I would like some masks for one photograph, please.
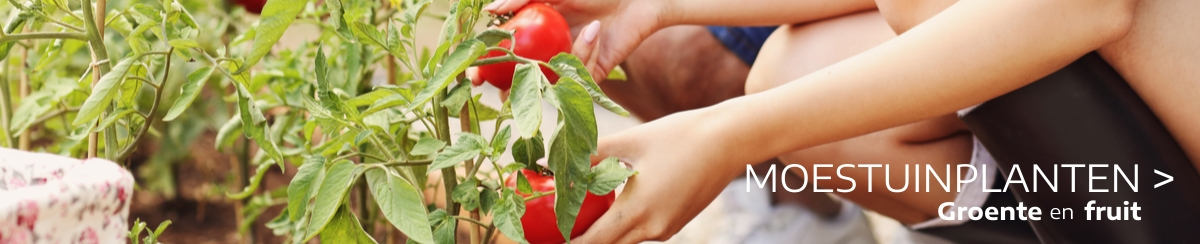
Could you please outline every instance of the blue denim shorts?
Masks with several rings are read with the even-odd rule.
[[[736,27],[738,26],[709,26],[708,29],[724,46],[740,58],[744,62],[748,65],[752,66],[759,52],[766,40],[779,26]]]

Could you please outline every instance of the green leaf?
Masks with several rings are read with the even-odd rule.
[[[487,46],[490,47],[498,45],[498,43],[505,39],[512,39],[513,32],[509,30],[497,29],[488,29],[476,35],[475,39],[476,39],[482,42]]]
[[[627,117],[629,116],[629,112],[606,96],[590,74],[588,72],[585,65],[579,59],[573,55],[561,53],[552,58],[549,63],[556,72],[563,78],[570,78],[582,84],[584,88],[594,101],[602,107],[616,114]]]
[[[335,118],[340,119],[344,117],[353,121],[357,121],[361,120],[361,116],[358,112],[357,108],[351,106],[344,102],[340,96],[336,94],[328,78],[328,64],[322,48],[318,46],[315,62],[315,69],[318,86],[317,96],[322,107],[331,111]]]
[[[240,117],[232,117],[220,128],[217,135],[215,139],[216,143],[215,148],[220,149],[223,145],[227,145],[231,144],[237,138],[236,135],[241,133],[242,126],[242,122]]]
[[[376,89],[372,91],[365,94],[360,95],[347,101],[348,104],[353,107],[358,107],[371,105],[376,102],[384,98],[398,94],[394,91],[389,89]]]
[[[515,162],[526,165],[531,165],[536,164],[536,161],[545,157],[546,155],[544,142],[540,133],[531,138],[520,138],[512,145],[512,155]]]
[[[400,94],[394,94],[375,101],[369,108],[362,113],[363,117],[386,109],[409,104],[409,100],[404,96]]]
[[[521,219],[526,210],[524,199],[510,189],[505,188],[501,190],[500,197],[494,209],[494,217],[493,222],[499,231],[507,237],[519,243],[529,243],[525,239]]]
[[[445,142],[434,138],[426,137],[422,137],[414,146],[411,152],[412,155],[429,155],[435,153],[445,147]]]
[[[467,40],[457,46],[453,52],[448,56],[430,79],[425,87],[417,96],[410,105],[410,110],[415,107],[423,104],[431,99],[435,93],[447,88],[449,84],[473,62],[484,53],[486,48],[481,42],[474,40]]]
[[[384,168],[374,168],[365,172],[367,181],[375,200],[384,216],[394,226],[411,239],[421,243],[433,243],[433,237],[422,197],[421,191],[409,182],[398,176],[389,172],[391,170]]]
[[[466,160],[471,159],[479,155],[486,145],[486,139],[479,135],[471,133],[461,133],[456,143],[447,147],[441,152],[437,156],[430,166],[429,171],[451,167]]]
[[[164,221],[160,223],[156,229],[154,230],[153,235],[156,237],[161,235],[166,229],[168,227],[172,224],[172,220],[164,220]]]
[[[193,40],[183,39],[175,39],[169,41],[168,44],[173,47],[177,49],[185,49],[200,48],[200,44]]]
[[[596,195],[606,195],[610,193],[621,184],[629,177],[635,174],[635,172],[620,165],[618,158],[611,157],[604,160],[599,164],[593,167],[589,173],[587,178],[589,179],[588,187],[588,191]]]
[[[325,168],[326,158],[319,155],[314,155],[308,157],[305,161],[299,168],[296,174],[292,179],[287,188],[288,198],[287,209],[290,213],[289,219],[293,221],[299,220],[307,210],[307,205],[312,197],[313,187],[315,185],[319,186],[323,177]]]
[[[621,66],[615,66],[609,73],[605,79],[606,80],[612,80],[625,81],[627,80],[627,76],[625,72]]]
[[[470,178],[458,184],[451,192],[451,195],[454,202],[461,203],[463,208],[469,211],[473,211],[479,207],[479,199],[480,191],[478,188],[478,181],[472,178]]]
[[[493,209],[497,202],[499,197],[496,191],[491,189],[486,189],[479,194],[479,208],[481,213],[486,215]],[[484,181],[487,182],[495,182],[493,181]]]
[[[573,228],[579,210],[587,191],[586,175],[589,171],[590,163],[590,155],[596,151],[597,132],[592,103],[588,98],[588,93],[581,85],[568,77],[561,80],[551,88],[558,99],[559,117],[558,126],[551,140],[549,163],[550,169],[555,173],[556,199],[555,209],[559,230],[566,230],[561,233],[569,242],[570,238],[570,232]]]
[[[255,27],[256,33],[253,45],[244,65],[233,73],[240,74],[256,64],[267,54],[284,33],[297,16],[305,7],[307,0],[268,0],[263,7],[259,24]]]
[[[121,108],[109,114],[109,116],[96,127],[94,132],[98,132],[111,125],[115,123],[119,119],[130,114],[137,112],[136,110],[129,108]]]
[[[433,232],[435,243],[448,244],[456,243],[456,233],[457,221],[443,209],[438,209],[430,213],[429,218],[430,225],[433,227]]]
[[[357,218],[350,211],[348,206],[343,205],[337,209],[336,213],[325,228],[321,230],[320,235],[321,243],[346,243],[344,244],[356,243],[360,244],[365,243],[377,243],[369,234],[364,231]]]
[[[381,32],[374,26],[358,21],[350,22],[350,28],[352,32],[358,39],[361,42],[373,45],[390,52],[391,55],[401,59],[407,59],[407,56],[390,46],[383,32]]]
[[[470,84],[461,83],[449,91],[447,97],[443,100],[442,105],[450,111],[455,112],[461,110],[468,99],[471,99],[471,91]]]
[[[499,131],[491,141],[492,153],[491,161],[497,161],[507,148],[508,142],[511,136],[511,127],[506,125],[504,128]]]
[[[113,89],[124,79],[125,75],[137,58],[136,57],[123,59],[106,74],[102,76],[93,88],[92,92],[84,102],[72,124],[75,126],[83,125],[94,120],[110,106],[112,100],[116,94],[117,89]]]
[[[345,197],[346,193],[364,169],[347,160],[342,160],[333,164],[326,172],[326,176],[320,185],[314,204],[311,222],[309,223],[306,236],[303,241],[306,242],[318,234],[328,224],[341,203]]]
[[[163,121],[172,121],[184,112],[191,104],[199,94],[204,86],[209,77],[212,73],[214,69],[211,67],[206,66],[198,69],[187,76],[188,82],[181,87],[181,91],[171,108],[163,119]]]
[[[523,173],[517,173],[517,186],[518,191],[523,194],[532,194],[533,191],[530,183],[526,177]]]
[[[285,171],[283,157],[278,147],[272,139],[270,133],[266,133],[269,129],[261,110],[255,104],[251,94],[243,84],[234,84],[237,90],[239,113],[243,126],[243,132],[248,138],[253,139],[258,146],[269,156],[276,161],[281,171]]]
[[[542,118],[541,96],[542,85],[548,82],[546,78],[535,65],[531,64],[522,63],[516,65],[514,73],[512,89],[509,98],[512,107],[513,113],[521,138],[529,138],[538,132]]]

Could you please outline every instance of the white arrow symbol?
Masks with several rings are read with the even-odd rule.
[[[1166,179],[1166,180],[1159,183],[1154,186],[1154,188],[1157,188],[1170,182],[1173,181],[1173,177],[1157,170],[1154,170],[1155,173],[1160,175],[1167,178]]]

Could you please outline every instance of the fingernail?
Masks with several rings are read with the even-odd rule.
[[[504,4],[507,0],[496,0],[484,8],[484,10],[489,11],[493,11],[497,9]]]
[[[586,27],[584,28],[582,36],[584,42],[591,44],[590,43],[594,42],[598,34],[598,31],[600,27],[600,22],[597,20],[591,23]]]

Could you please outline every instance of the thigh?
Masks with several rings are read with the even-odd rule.
[[[745,80],[749,67],[712,35],[705,26],[688,25],[668,27],[649,36],[621,65],[627,73],[628,81],[604,81],[600,85],[607,95],[643,121],[650,121],[677,112],[705,107],[742,95]]]
[[[890,177],[894,186],[904,186],[905,172],[902,165],[928,164],[940,169],[947,165],[969,163],[972,149],[971,137],[962,123],[954,114],[940,117],[786,154],[778,158],[786,164],[800,164],[811,170],[815,164],[875,164],[892,165]],[[773,88],[867,50],[896,36],[877,12],[870,11],[809,24],[785,26],[776,31],[766,43],[749,75],[746,86],[746,93],[760,92]],[[884,185],[885,174],[882,168],[872,171],[873,190],[869,193],[866,188],[868,173],[864,168],[845,169],[841,174],[855,179],[857,189],[842,196],[865,207],[910,224],[926,220],[935,215],[936,207],[940,203],[954,200],[954,193],[937,190],[930,192],[914,192],[910,182],[909,189],[901,193],[889,193]],[[850,188],[850,182],[835,178],[821,183],[823,189]],[[822,171],[821,176],[834,175],[834,168]]]
[[[1200,19],[1194,14],[1194,10],[1200,8],[1200,1],[1178,0],[1145,0],[1139,2],[1133,27],[1124,39],[1100,49],[1100,53],[1128,82],[1159,118],[1183,148],[1193,163],[1200,164],[1200,125],[1200,100],[1196,98],[1200,91],[1200,34],[1196,29],[1200,24]]]

